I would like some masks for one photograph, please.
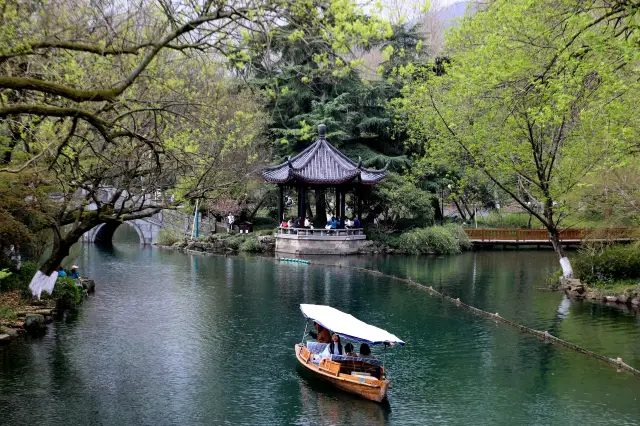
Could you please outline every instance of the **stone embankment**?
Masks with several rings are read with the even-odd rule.
[[[254,236],[251,234],[244,234],[248,236],[241,234],[237,234],[229,238],[213,238],[208,241],[197,241],[182,240],[175,243],[171,246],[160,246],[162,247],[185,251],[205,252],[221,254],[228,253],[235,253],[243,251],[256,252],[275,252],[275,237],[270,235],[264,236]],[[246,242],[250,242],[253,237],[254,244],[245,245]]]
[[[640,286],[633,290],[631,294],[607,295],[602,294],[598,289],[588,287],[578,279],[567,279],[561,278],[560,280],[561,288],[569,298],[582,299],[601,302],[613,305],[617,305],[626,306],[634,310],[640,310]]]
[[[0,344],[7,343],[16,338],[26,333],[33,335],[37,335],[43,333],[47,324],[53,321],[53,318],[57,313],[56,309],[45,306],[26,306],[17,311],[17,320],[0,325]]]
[[[377,241],[367,240],[362,245],[358,251],[358,254],[407,254],[409,253],[399,249],[395,249],[386,244]]]

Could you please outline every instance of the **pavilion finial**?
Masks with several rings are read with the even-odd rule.
[[[288,166],[289,168],[293,168],[293,165],[291,160],[291,156],[288,156],[287,159]]]
[[[324,124],[319,124],[318,127],[319,138],[321,139],[325,139],[326,137],[326,125]]]

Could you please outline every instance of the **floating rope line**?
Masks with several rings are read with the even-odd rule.
[[[283,257],[279,258],[279,261],[283,261],[290,262],[306,264],[310,264],[310,261],[302,259],[292,258],[281,258]]]
[[[348,266],[337,264],[329,264],[318,262],[299,259],[255,257],[257,258],[274,261],[299,261],[309,265],[352,270],[363,273],[387,278],[394,281],[402,282],[414,288],[427,292],[431,295],[442,299],[452,303],[459,308],[465,309],[478,316],[489,318],[507,325],[534,336],[541,340],[565,347],[594,358],[616,367],[620,371],[626,371],[640,378],[640,371],[627,364],[619,357],[615,359],[594,352],[554,336],[547,331],[539,331],[514,322],[502,317],[497,313],[490,313],[467,304],[463,302],[458,298],[453,298],[436,290],[431,286],[426,286],[409,278],[403,278],[381,272],[377,270],[360,267]],[[212,254],[197,251],[185,250],[190,253],[205,254]],[[213,253],[213,255],[226,256],[223,254],[217,254]]]

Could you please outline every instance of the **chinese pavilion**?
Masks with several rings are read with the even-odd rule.
[[[306,214],[305,195],[308,190],[316,190],[316,197],[319,191],[334,189],[336,211],[340,221],[339,229],[332,230],[305,228],[280,228],[276,242],[276,250],[300,254],[323,254],[327,253],[344,254],[356,252],[359,246],[366,238],[361,229],[344,229],[346,198],[349,193],[352,195],[357,216],[361,219],[361,201],[363,194],[362,187],[374,185],[382,180],[387,174],[386,170],[373,170],[362,167],[361,160],[356,163],[326,141],[326,125],[318,125],[319,137],[313,144],[294,157],[289,157],[285,163],[264,169],[263,174],[264,180],[279,185],[279,224],[284,218],[284,192],[286,188],[295,188],[297,192],[297,217],[305,218]],[[321,218],[323,223],[326,218]]]

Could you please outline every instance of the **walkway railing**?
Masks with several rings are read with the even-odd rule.
[[[469,228],[464,230],[471,241],[549,241],[549,236],[546,229],[517,229]],[[635,239],[639,237],[638,230],[631,228],[615,228],[593,229],[584,229],[577,228],[573,229],[567,229],[560,231],[560,241],[576,241],[586,239]]]
[[[278,235],[318,236],[345,236],[364,235],[364,229],[360,228],[331,229],[319,228],[300,228],[278,227]]]

